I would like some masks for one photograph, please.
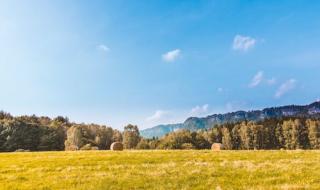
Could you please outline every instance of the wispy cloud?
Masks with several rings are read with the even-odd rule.
[[[265,76],[263,71],[260,71],[256,73],[253,77],[251,81],[248,86],[249,88],[253,88],[258,86],[259,85],[264,84],[271,85],[269,86],[276,84],[276,82],[277,82],[275,77],[274,77],[267,79]]]
[[[249,85],[250,89],[251,88],[258,86],[263,80],[264,75],[263,71],[259,71],[259,72],[255,74],[255,75],[251,81]]]
[[[159,121],[165,117],[168,116],[169,112],[169,111],[160,110],[156,110],[154,114],[147,118],[146,117],[146,121],[151,122],[155,122]]]
[[[285,94],[291,90],[295,88],[296,84],[296,80],[295,79],[291,79],[289,80],[288,80],[282,84],[280,86],[276,92],[274,97],[276,98],[280,98],[281,97]]]
[[[180,57],[181,53],[181,50],[180,49],[176,49],[171,51],[170,51],[162,55],[162,59],[167,62],[172,62],[176,60]]]
[[[106,52],[110,51],[110,48],[107,46],[103,44],[101,44],[97,46],[97,49],[101,51]]]
[[[208,110],[209,106],[210,105],[206,104],[201,106],[196,106],[193,108],[192,108],[190,112],[191,116],[201,116],[208,113]]]
[[[256,42],[256,39],[253,38],[249,36],[236,35],[234,38],[232,47],[233,49],[233,50],[246,52],[247,51],[250,49],[251,49],[255,46]]]

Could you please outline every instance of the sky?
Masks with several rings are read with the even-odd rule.
[[[320,99],[320,1],[280,0],[234,0],[226,1],[214,0],[210,1],[174,0],[95,0],[91,1],[79,0],[28,0],[0,0],[0,109],[15,115],[44,115],[55,117],[59,115],[67,116],[71,121],[104,124],[120,130],[128,123],[137,124],[141,130],[159,124],[183,122],[187,117],[194,116],[200,117],[216,113],[224,113],[239,110],[250,110],[289,104],[308,104]]]

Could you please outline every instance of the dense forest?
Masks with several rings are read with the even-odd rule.
[[[191,131],[183,129],[168,134],[161,138],[156,138],[146,139],[140,136],[138,127],[130,124],[124,127],[123,132],[103,125],[77,123],[69,122],[68,118],[62,117],[57,117],[53,119],[48,117],[26,116],[22,116],[14,117],[9,114],[4,112],[0,112],[0,151],[4,152],[15,151],[35,151],[88,150],[103,150],[110,149],[111,142],[123,142],[125,149],[208,149],[214,143],[222,143],[225,149],[245,150],[262,149],[320,149],[320,120],[315,118],[311,119],[306,117],[284,117],[276,119],[268,119],[258,122],[246,121],[212,126],[211,129],[195,131]]]

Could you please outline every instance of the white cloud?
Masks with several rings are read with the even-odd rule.
[[[248,36],[236,35],[234,38],[233,43],[233,47],[232,45],[233,50],[239,51],[243,51],[245,52],[254,47],[256,43],[256,39],[253,38]]]
[[[200,116],[208,113],[208,109],[209,105],[207,104],[206,104],[202,106],[197,106],[193,108],[192,108],[190,112],[191,116]]]
[[[162,59],[167,62],[172,62],[176,60],[176,59],[180,57],[181,53],[181,50],[180,49],[177,49],[170,51],[162,55]]]
[[[256,87],[258,85],[263,81],[264,74],[263,71],[259,71],[253,78],[250,84],[249,85],[250,88]]]
[[[155,122],[159,121],[168,115],[170,113],[167,111],[161,110],[157,110],[153,115],[147,118],[146,117],[146,121],[151,122]]]
[[[259,72],[255,74],[248,86],[249,88],[253,88],[263,83],[264,84],[271,85],[269,86],[276,84],[277,81],[275,77],[269,78],[271,79],[266,79],[265,75],[264,77],[264,73],[263,71],[259,71]]]
[[[107,46],[103,44],[101,44],[97,46],[97,49],[101,51],[107,52],[110,51],[110,48]]]
[[[279,98],[283,96],[286,93],[291,90],[295,88],[296,82],[296,80],[295,79],[291,79],[287,81],[280,85],[280,86],[276,92],[275,94],[275,98]]]

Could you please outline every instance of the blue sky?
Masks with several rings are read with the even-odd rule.
[[[320,2],[292,0],[284,1],[250,1],[191,1],[154,0],[64,1],[60,0],[50,1],[20,1],[0,1],[0,79],[1,83],[0,104],[2,109],[15,115],[32,114],[54,116],[61,115],[68,116],[72,121],[105,124],[121,130],[126,123],[138,124],[141,129],[164,123],[183,122],[188,116],[203,116],[214,113],[221,113],[241,109],[246,110],[288,104],[308,104],[320,98]]]

